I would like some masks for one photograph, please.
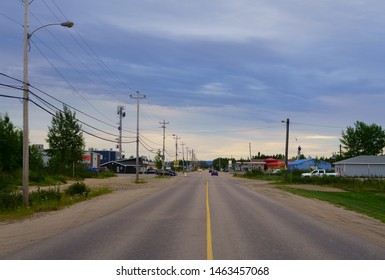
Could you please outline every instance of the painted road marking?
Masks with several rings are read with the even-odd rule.
[[[206,180],[206,207],[207,225],[207,260],[213,260],[212,237],[211,228],[211,220],[209,202],[208,181],[209,180]]]

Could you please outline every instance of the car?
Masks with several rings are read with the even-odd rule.
[[[154,169],[147,169],[145,172],[145,174],[155,174],[156,172],[156,170]]]
[[[170,170],[158,170],[154,173],[157,175],[162,176],[175,176],[178,174],[174,171]]]
[[[211,173],[211,176],[218,176],[218,172],[215,170],[214,169]]]
[[[333,173],[335,172],[329,173],[325,171],[327,170],[321,169],[316,169],[309,173],[303,173],[302,172],[301,177],[313,177],[313,176],[318,177],[327,176],[338,177],[341,175],[338,173]]]
[[[177,172],[176,171],[168,170],[167,170],[169,174],[169,176],[176,176],[177,174]]]

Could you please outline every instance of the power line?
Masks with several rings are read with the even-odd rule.
[[[19,22],[5,14],[1,12],[0,11],[0,15],[1,15],[13,22],[22,27],[23,27],[23,24]]]
[[[58,70],[48,58],[32,40],[33,45],[37,48],[40,53],[46,60],[61,78],[70,86],[72,90],[78,94],[85,102],[101,115],[102,115],[108,119],[110,119],[106,116],[99,110],[88,101],[69,81],[69,80],[65,78],[63,74]],[[39,41],[43,42],[40,40],[39,40]]]
[[[309,126],[320,127],[331,128],[335,128],[344,129],[341,127],[329,125],[316,124],[312,123],[312,124],[305,123],[295,122],[291,122],[291,124],[295,124]]]
[[[80,130],[85,133],[89,135],[104,141],[111,142],[115,143],[117,141],[109,139],[96,135],[81,128]],[[31,99],[28,100],[38,107],[54,117],[57,115],[44,108],[36,102]],[[83,122],[76,118],[77,121],[86,125],[90,127],[95,129],[95,128]],[[134,141],[130,141],[126,142],[121,142],[127,144],[136,142]],[[58,111],[63,112],[62,110],[58,109]],[[108,133],[103,131],[102,131],[104,133]]]
[[[75,108],[72,106],[62,101],[43,91],[34,86],[30,85],[29,84],[30,87],[42,93],[60,103],[64,106],[66,106],[72,109],[77,112],[84,114],[86,116],[110,126],[115,127],[84,112]],[[46,100],[42,98],[32,91],[28,91],[36,98],[41,102],[47,106],[51,107],[51,110],[60,111],[61,111],[59,108]],[[96,130],[101,132],[112,136],[117,137],[117,135],[112,133],[107,132],[89,124],[77,118],[78,121],[83,124]],[[16,78],[15,78],[3,73],[0,73],[0,75],[11,79],[22,83],[22,81]],[[51,112],[39,105],[35,102],[33,102],[34,104],[48,113],[54,116],[54,113]],[[19,90],[23,90],[21,88],[4,84],[6,86],[8,86]],[[134,141],[122,141],[122,143],[132,143],[136,141]],[[98,137],[98,138],[106,140],[111,142],[112,141],[104,138]],[[12,97],[18,99],[24,99],[21,97]],[[131,138],[129,137],[122,137],[125,138]],[[9,97],[7,96],[3,95],[5,96],[3,97]],[[13,96],[8,96],[11,97]]]

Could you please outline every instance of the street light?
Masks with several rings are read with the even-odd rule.
[[[28,29],[29,1],[24,1],[25,3],[24,33],[24,52],[23,75],[23,92],[24,90],[23,99],[23,174],[22,181],[23,203],[25,207],[29,207],[29,115],[28,110],[29,92],[28,69],[28,58],[29,40],[34,33],[39,30],[48,26],[57,25],[69,28],[73,27],[74,23],[69,21],[61,23],[52,23],[44,25],[34,30],[29,34]]]
[[[61,23],[50,23],[42,26],[38,28],[37,28],[30,33],[28,35],[28,39],[31,38],[34,33],[39,30],[46,27],[55,25],[59,25],[64,27],[71,28],[74,26],[74,23],[69,21]]]

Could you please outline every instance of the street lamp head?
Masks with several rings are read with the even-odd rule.
[[[37,28],[31,32],[32,33],[27,34],[27,39],[30,39],[35,32],[41,29],[49,26],[58,25],[65,27],[70,28],[74,26],[74,23],[69,21],[61,23],[50,23],[42,26],[38,28]]]
[[[71,28],[75,25],[73,24],[75,23],[69,21],[61,23],[61,26],[68,27],[66,28]]]

